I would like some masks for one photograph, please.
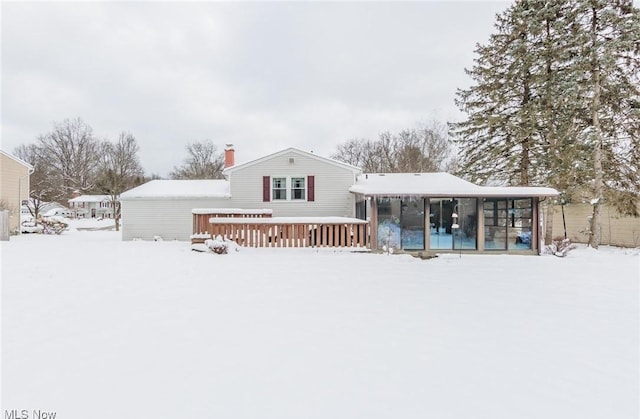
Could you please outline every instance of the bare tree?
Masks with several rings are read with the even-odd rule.
[[[97,183],[97,190],[110,196],[110,202],[113,209],[115,222],[116,231],[119,231],[119,222],[121,215],[121,208],[119,197],[121,193],[144,182],[144,172],[142,168],[138,157],[139,147],[133,135],[123,131],[119,136],[117,143],[103,142],[102,158],[99,170],[99,175]]]
[[[380,133],[377,140],[359,139],[352,139],[338,146],[336,153],[332,154],[332,158],[360,167],[366,173],[422,172],[430,172],[443,171],[452,172],[455,168],[455,158],[452,151],[452,147],[443,124],[433,121],[429,125],[424,124],[412,129],[403,130],[397,134],[386,132]]]
[[[79,118],[74,119],[67,119],[60,123],[54,123],[54,129],[50,132],[39,136],[37,140],[39,156],[49,167],[51,177],[57,184],[57,191],[55,198],[64,199],[70,197],[71,193],[76,190],[83,192],[89,191],[94,188],[97,178],[97,170],[101,155],[101,142],[93,134],[92,128]]]
[[[222,171],[224,168],[224,154],[218,151],[216,147],[211,140],[206,140],[202,142],[195,142],[191,143],[186,146],[188,156],[181,167],[174,167],[174,169],[170,174],[171,179],[223,179]]]
[[[32,165],[34,170],[29,179],[30,188],[27,206],[35,221],[39,219],[40,212],[44,204],[55,199],[58,193],[59,189],[50,165],[48,161],[44,158],[44,154],[36,144],[30,144],[28,145],[22,145],[13,150],[16,156]]]

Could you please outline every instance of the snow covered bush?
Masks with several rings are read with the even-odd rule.
[[[224,241],[220,235],[218,235],[215,239],[211,240],[212,239],[206,240],[204,242],[207,247],[211,249],[214,253],[221,254],[227,254],[228,252],[228,243]]]
[[[550,245],[545,246],[544,251],[545,254],[552,254],[559,257],[564,257],[570,251],[576,248],[575,244],[571,243],[570,239],[561,237],[553,239]]]

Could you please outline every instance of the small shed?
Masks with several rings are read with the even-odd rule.
[[[154,180],[123,193],[120,197],[122,218],[122,240],[151,240],[156,239],[189,241],[192,229],[192,208],[220,208],[229,207],[231,198],[229,190],[229,182],[225,180]]]

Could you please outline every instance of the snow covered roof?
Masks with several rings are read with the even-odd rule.
[[[112,196],[108,195],[81,195],[79,196],[68,200],[69,203],[84,202],[99,202],[110,201]]]
[[[334,165],[340,167],[353,171],[355,173],[361,172],[360,168],[334,159],[323,157],[310,152],[304,151],[294,147],[291,147],[275,153],[241,164],[232,166],[224,169],[223,172],[225,175],[237,170],[237,169],[244,168],[278,157],[287,153],[292,152]]]
[[[184,198],[219,198],[230,197],[229,181],[225,180],[153,180],[123,193],[119,196],[121,201],[140,199],[152,199],[171,198],[175,199]]]
[[[553,188],[545,187],[518,187],[514,186],[502,187],[482,187],[482,194],[478,196],[497,197],[545,197],[558,196],[559,192]]]
[[[413,195],[437,197],[500,197],[504,196],[523,197],[531,197],[554,196],[558,195],[557,191],[551,188],[531,187],[487,187],[479,186],[448,173],[440,172],[438,173],[400,173],[366,174],[359,176],[355,184],[350,188],[350,192],[371,196],[406,196]]]
[[[70,210],[60,207],[56,207],[51,209],[50,209],[42,214],[42,216],[47,217],[49,217],[64,213],[65,212],[69,212]]]

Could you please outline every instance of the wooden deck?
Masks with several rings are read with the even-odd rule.
[[[214,209],[198,208],[192,209],[193,221],[192,234],[199,234],[209,232],[209,220],[212,218],[270,218],[272,215],[272,210],[267,209],[257,210],[248,210],[229,208]]]
[[[214,237],[220,236],[226,239],[232,240],[242,246],[251,247],[353,247],[368,248],[370,241],[370,229],[367,221],[352,218],[334,217],[229,217],[212,216],[208,218],[208,224],[204,230],[204,220],[200,219],[205,214],[194,214],[194,227],[199,227],[194,233],[207,233]],[[195,216],[199,217],[197,222]]]

